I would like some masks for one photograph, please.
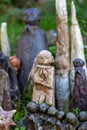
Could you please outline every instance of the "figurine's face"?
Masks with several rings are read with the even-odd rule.
[[[83,67],[85,63],[82,59],[77,58],[77,60],[76,58],[73,62],[73,65],[76,67]]]
[[[44,50],[40,52],[37,57],[37,64],[42,65],[48,65],[48,66],[52,64],[54,61],[52,54],[48,51],[46,50]]]
[[[35,8],[30,8],[26,10],[24,14],[23,19],[26,25],[27,24],[34,25],[38,25],[41,19],[41,14],[39,10]]]

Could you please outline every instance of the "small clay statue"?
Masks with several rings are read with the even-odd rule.
[[[29,74],[32,68],[33,63],[35,58],[38,54],[39,52],[43,50],[47,50],[48,48],[47,43],[47,39],[44,31],[39,28],[39,24],[41,20],[41,13],[38,9],[34,8],[30,8],[26,10],[24,14],[23,20],[25,24],[25,26],[24,30],[21,35],[19,40],[17,52],[17,57],[20,59],[21,65],[18,75],[20,90],[22,94],[23,92],[23,91],[27,83],[28,77]]]
[[[11,99],[14,100],[18,99],[20,95],[19,94],[18,82],[17,79],[16,74],[12,66],[11,65],[11,64],[8,57],[4,55],[5,54],[0,51],[0,90],[1,90],[0,92],[2,99],[0,99],[1,101],[0,100],[1,104],[5,105],[3,106],[5,107],[3,108],[8,110],[12,108],[10,106],[12,105],[8,105],[12,103],[14,106],[14,102],[12,101],[13,102],[9,102],[12,100],[9,98],[13,98]],[[6,101],[6,105],[5,103]]]
[[[87,110],[87,82],[85,74],[85,69],[84,71],[83,67],[85,63],[82,59],[77,58],[77,60],[76,58],[73,62],[75,69],[75,76],[74,83],[73,96],[73,100],[71,106],[74,108],[79,108],[81,110]]]
[[[55,83],[54,76],[54,68],[51,64],[53,63],[53,58],[52,54],[48,51],[46,50],[42,50],[44,51],[41,51],[38,55],[35,60],[35,64],[36,63],[33,69],[34,69],[34,84],[33,93],[32,100],[38,103],[41,103],[46,102],[48,104],[55,106],[55,100],[54,91],[55,93],[54,88]]]

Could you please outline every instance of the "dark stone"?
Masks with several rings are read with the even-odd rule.
[[[83,111],[82,110],[79,114],[79,120],[83,122],[86,121],[87,121],[87,112]]]
[[[39,111],[42,113],[46,113],[49,107],[47,104],[43,103],[39,105]]]
[[[38,112],[39,106],[37,103],[33,102],[30,102],[26,105],[28,106],[26,107],[29,112],[34,113]]]
[[[67,122],[73,125],[75,125],[77,121],[77,117],[75,116],[76,115],[71,112],[69,112],[68,114],[67,112],[66,118]]]
[[[57,117],[58,120],[63,120],[65,116],[65,113],[63,111],[59,111]]]
[[[35,57],[37,56],[39,52],[43,50],[47,50],[48,48],[47,42],[47,38],[45,32],[38,27],[40,26],[38,26],[40,22],[41,18],[41,14],[39,10],[35,8],[30,8],[25,11],[23,19],[26,25],[25,24],[25,28],[21,35],[19,40],[17,52],[17,56],[20,60],[21,61],[21,65],[18,75],[20,90],[22,94],[23,92],[23,91],[27,83],[28,77],[29,74],[32,68],[32,66],[34,62]]]
[[[84,63],[85,65],[84,61],[78,58],[77,59],[76,58],[74,62],[73,60],[73,62],[75,69],[75,78],[74,83],[73,96],[73,100],[71,104],[71,107],[74,108],[78,108],[83,111],[87,110],[87,81],[85,73],[85,70],[83,69]]]
[[[58,110],[57,109],[53,107],[49,107],[48,111],[48,115],[52,116],[56,116],[57,118]]]
[[[64,130],[76,130],[76,127],[70,124],[68,124],[64,126]]]
[[[46,116],[43,127],[44,129],[45,130],[54,130],[56,122],[55,118],[48,116]]]

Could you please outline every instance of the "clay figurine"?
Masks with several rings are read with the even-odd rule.
[[[20,95],[19,90],[17,78],[16,74],[12,66],[8,57],[4,55],[5,54],[0,51],[0,89],[1,91],[0,92],[2,99],[0,99],[2,103],[1,104],[5,103],[4,102],[3,100],[6,100],[4,101],[8,103],[4,104],[4,105],[6,108],[7,109],[11,109],[11,107],[9,108],[7,107],[11,105],[9,105],[10,103],[11,98],[12,100],[12,105],[16,105],[13,103],[13,100],[17,100],[15,99],[19,100]]]
[[[17,52],[17,57],[20,59],[21,65],[18,75],[20,90],[22,94],[23,92],[23,91],[27,83],[28,77],[29,74],[32,68],[33,63],[35,58],[38,54],[39,52],[43,50],[47,50],[48,49],[47,42],[47,38],[45,32],[41,29],[39,28],[39,24],[41,20],[41,12],[36,8],[30,8],[26,10],[23,17],[23,20],[25,24],[25,26],[24,30],[21,35],[19,40]]]
[[[73,62],[75,69],[75,75],[74,84],[73,95],[72,99],[73,97],[72,105],[70,105],[74,108],[79,108],[81,110],[87,110],[87,81],[85,73],[85,69],[83,69],[83,67],[85,63],[82,59],[77,58],[77,60],[76,58]]]
[[[55,106],[55,99],[54,92],[55,94],[54,88],[55,90],[54,85],[55,85],[54,74],[54,68],[51,64],[53,63],[53,58],[52,54],[48,51],[46,50],[42,50],[44,51],[41,51],[38,55],[35,60],[35,65],[33,69],[34,71],[34,84],[33,93],[32,100],[38,103],[42,103],[44,102],[51,105]]]

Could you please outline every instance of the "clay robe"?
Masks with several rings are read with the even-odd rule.
[[[41,19],[41,14],[39,10],[35,8],[30,8],[25,11],[23,19],[26,25],[25,24],[25,28],[20,37],[18,45],[17,53],[17,57],[20,59],[21,65],[18,75],[20,89],[21,91],[21,93],[23,93],[24,87],[25,87],[27,82],[28,76],[30,72],[35,58],[41,50],[46,50],[48,49],[47,44],[47,39],[45,34],[44,31],[39,28],[39,26],[38,26]]]
[[[36,59],[36,64],[34,68],[34,82],[33,95],[32,100],[38,103],[41,103],[46,102],[46,103],[54,106],[55,105],[54,94],[54,86],[55,82],[54,77],[54,68],[55,67],[51,66],[52,61],[53,63],[53,58],[50,52],[45,50],[44,50],[42,51],[41,51],[38,55]]]
[[[75,70],[75,74],[74,85],[72,102],[71,107],[74,108],[78,108],[83,111],[83,110],[87,110],[87,80],[85,74],[85,69],[83,69],[83,67],[85,63],[84,61],[78,58],[75,60],[74,59],[73,65],[74,63]]]

